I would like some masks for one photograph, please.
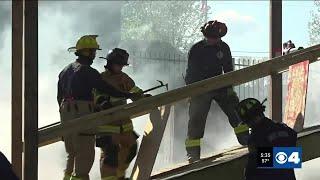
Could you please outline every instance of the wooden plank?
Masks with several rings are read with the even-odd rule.
[[[270,49],[270,54],[270,58],[281,56],[282,52],[282,0],[270,0]],[[271,111],[270,113],[271,117],[270,118],[276,121],[281,122],[282,120],[282,97],[282,83],[282,74],[277,73],[273,73],[272,75],[271,73],[271,82],[270,80],[271,85],[269,90],[270,96]]]
[[[153,178],[167,174],[166,176],[170,174],[172,175],[185,174],[190,173],[190,171],[198,171],[206,167],[213,166],[214,166],[214,164],[218,165],[222,160],[223,158],[225,162],[225,160],[235,156],[239,157],[247,153],[248,153],[247,148],[246,148],[242,146],[235,146],[230,148],[222,150],[213,154],[208,155],[204,155],[199,162],[195,163],[191,163],[191,164],[187,161],[182,162],[178,164],[170,165],[172,166],[166,166],[165,168],[153,173]],[[220,159],[219,160],[219,161],[216,160]]]
[[[38,132],[37,134],[38,127],[38,0],[33,0],[31,1],[26,1],[25,4],[25,55],[25,72],[24,76],[25,78],[25,82],[24,109],[25,107],[24,116],[24,121],[25,119],[24,128],[24,180],[38,180]]]
[[[23,39],[23,1],[17,0],[13,0],[12,3],[12,95],[11,99],[12,105],[11,103],[12,108],[11,113],[12,123],[11,127],[12,131],[11,150],[11,156],[13,168],[17,176],[22,180],[22,153],[23,149],[22,140],[22,77]]]
[[[61,137],[57,137],[59,138],[52,139],[49,141],[43,142],[38,144],[38,147],[40,147],[52,144],[63,140],[62,139]]]
[[[297,132],[303,131],[305,113],[306,103],[307,90],[308,86],[309,65],[309,61],[305,61],[300,63],[290,66],[288,76],[288,91],[285,109],[284,122],[286,124]]]
[[[163,113],[158,109],[156,109],[150,112],[150,120],[147,124],[145,129],[145,133],[142,140],[137,157],[130,179],[137,180],[148,180],[151,175],[152,171],[158,152],[164,133],[167,123],[169,117],[170,111],[171,106],[166,106]]]
[[[153,175],[151,179],[181,179],[185,180],[202,179],[213,179],[213,177],[219,177],[219,179],[230,180],[243,180],[243,172],[245,165],[247,161],[247,157],[248,153],[247,148],[243,147],[227,151],[213,156],[202,160],[198,162],[179,167],[175,167],[171,170],[154,175]],[[320,126],[316,126],[314,127],[308,128],[299,134],[297,145],[303,148],[302,161],[304,162],[320,157],[320,146],[316,147],[313,145],[320,140]]]
[[[39,143],[42,144],[51,140],[73,132],[77,132],[88,129],[92,129],[98,126],[128,117],[134,118],[148,113],[154,108],[173,103],[188,97],[202,94],[212,90],[217,89],[231,85],[237,85],[257,79],[267,76],[271,74],[285,70],[291,65],[301,62],[301,59],[310,59],[310,63],[315,62],[320,55],[320,45],[316,45],[294,53],[272,59],[273,60],[266,61],[259,64],[208,79],[194,83],[190,85],[176,89],[154,96],[142,99],[126,105],[116,107],[103,111],[84,116],[67,122],[62,125],[58,125],[45,129],[39,131]]]

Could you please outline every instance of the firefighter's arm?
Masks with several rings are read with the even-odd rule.
[[[226,46],[224,46],[224,50],[223,67],[224,73],[228,73],[229,72],[234,71],[234,69],[232,57],[230,49],[228,45],[227,44],[223,44]],[[233,88],[233,86],[231,86],[227,88],[228,90],[228,96],[231,96],[237,98],[239,97],[237,95]]]
[[[292,143],[292,147],[294,145],[296,145],[298,136],[297,137],[297,132],[291,128],[287,126],[288,131],[289,135],[289,138]]]
[[[144,91],[137,86],[134,86],[130,91],[131,93],[135,93],[137,95],[130,98],[132,101],[136,101],[144,97],[143,92]]]
[[[57,101],[59,105],[59,108],[63,99],[63,89],[62,80],[64,71],[63,71],[61,72],[60,73],[58,77],[57,90]]]
[[[230,72],[234,70],[232,57],[230,49],[228,45],[226,44],[225,43],[224,50],[223,66],[224,73],[226,73]]]
[[[87,81],[93,83],[92,86],[96,89],[100,91],[108,94],[115,97],[124,97],[129,98],[133,95],[132,94],[122,91],[119,90],[107,82],[103,80],[101,76],[97,70],[91,69],[91,75],[92,77]]]
[[[143,90],[137,86],[133,80],[129,77],[128,78],[128,87],[130,87],[130,88],[129,92],[134,94],[136,95],[130,98],[132,101],[136,101],[142,98],[148,97],[152,95],[148,94],[143,94]]]
[[[94,101],[94,105],[97,110],[99,110],[106,109],[111,107],[110,98],[111,97],[107,95],[102,92],[97,90],[98,89],[94,89],[93,91]]]
[[[193,71],[195,64],[193,63],[196,63],[195,50],[193,47],[189,50],[188,55],[188,62],[186,71],[185,82],[187,85],[193,83],[192,78],[191,79],[194,69]]]
[[[63,98],[62,97],[62,90],[60,80],[59,78],[58,84],[57,87],[58,85],[57,89],[58,87],[57,94],[57,101],[60,107]]]

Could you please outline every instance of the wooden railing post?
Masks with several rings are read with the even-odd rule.
[[[270,59],[279,56],[281,56],[282,52],[282,0],[271,0],[270,3]],[[270,91],[269,89],[270,95],[270,107],[271,113],[270,111],[270,116],[274,121],[281,122],[282,120],[282,74],[276,72],[273,74],[271,74],[270,85]]]
[[[22,153],[23,149],[22,140],[22,79],[23,43],[23,1],[19,0],[13,0],[12,3],[12,111],[11,109],[12,117],[12,131],[11,150],[12,162],[13,168],[17,176],[22,180]]]
[[[38,180],[38,0],[30,0],[25,2],[25,47],[25,75],[25,79],[24,110],[25,108],[24,115],[24,155],[24,180]]]
[[[135,180],[148,180],[151,175],[161,142],[163,137],[169,116],[171,107],[169,104],[168,106],[162,107],[163,111],[156,109],[150,112],[150,120],[146,125],[143,137],[138,153],[136,161],[134,165],[130,179]]]

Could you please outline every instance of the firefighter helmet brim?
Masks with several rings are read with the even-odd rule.
[[[77,41],[76,46],[68,48],[69,53],[70,52],[74,52],[84,49],[92,49],[101,50],[99,45],[96,39],[99,36],[97,35],[86,35],[84,36],[83,36]]]

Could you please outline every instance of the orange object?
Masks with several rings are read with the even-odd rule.
[[[298,132],[302,130],[303,129],[305,112],[306,98],[308,83],[309,64],[309,60],[306,60],[306,61],[293,65],[289,67],[288,80],[288,94],[287,94],[285,110],[284,123]]]

